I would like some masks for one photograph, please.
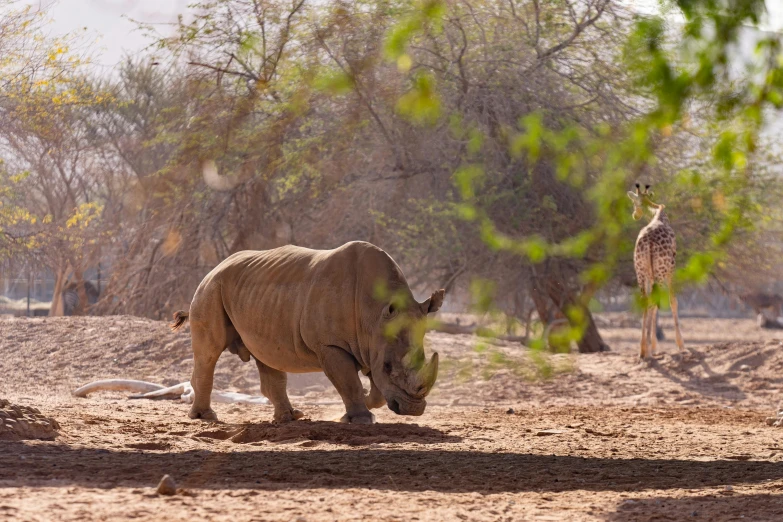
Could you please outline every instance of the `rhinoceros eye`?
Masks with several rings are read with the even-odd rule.
[[[390,362],[385,362],[383,366],[383,369],[384,373],[389,374],[390,374],[392,370],[392,366]]]

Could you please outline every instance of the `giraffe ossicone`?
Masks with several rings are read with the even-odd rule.
[[[652,220],[639,232],[634,251],[634,267],[645,307],[642,322],[642,335],[640,345],[640,358],[645,359],[654,353],[657,347],[657,337],[651,332],[655,328],[658,305],[650,300],[654,284],[665,284],[669,292],[670,304],[674,321],[677,345],[680,350],[685,350],[679,326],[678,305],[672,285],[676,256],[676,236],[662,205],[652,201],[653,193],[649,190],[651,185],[646,185],[643,190],[637,182],[635,191],[629,191],[628,195],[634,204],[633,219],[640,220],[646,210],[653,213]]]

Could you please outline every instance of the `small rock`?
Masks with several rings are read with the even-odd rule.
[[[510,408],[505,412],[510,415],[515,413],[515,412],[513,408]]]
[[[163,476],[158,485],[157,489],[157,493],[161,495],[172,495],[176,494],[176,483],[172,477],[168,474]]]
[[[725,486],[724,486],[723,490],[728,492],[733,491],[733,487],[731,485],[727,485]]]
[[[745,372],[749,372],[751,369],[750,365],[744,364],[739,367],[739,369],[740,371]]]

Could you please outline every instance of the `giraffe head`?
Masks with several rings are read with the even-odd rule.
[[[664,205],[654,203],[651,198],[652,198],[654,194],[650,189],[650,185],[645,185],[644,189],[642,189],[639,183],[635,183],[636,191],[629,191],[628,195],[632,201],[634,206],[633,216],[634,220],[639,220],[643,215],[645,209],[648,209],[653,212],[664,208]]]

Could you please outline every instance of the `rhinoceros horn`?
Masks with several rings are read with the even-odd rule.
[[[429,362],[420,369],[417,374],[422,386],[427,393],[431,390],[435,383],[438,372],[438,363],[439,359],[437,353],[434,353]]]
[[[415,375],[414,381],[416,387],[420,388],[425,394],[429,392],[433,386],[436,380],[438,371],[438,354],[434,353],[429,362],[426,362],[426,356],[423,347],[419,346],[411,349],[403,359],[403,362],[414,376]]]

